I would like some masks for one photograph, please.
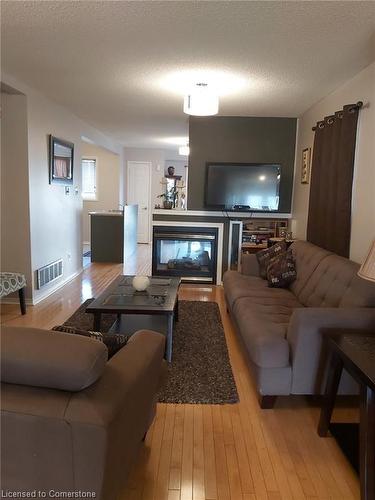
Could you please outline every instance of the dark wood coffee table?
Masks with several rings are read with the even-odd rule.
[[[331,417],[342,372],[344,367],[360,385],[360,400],[359,451],[361,494],[361,500],[375,500],[375,332],[348,330],[343,329],[324,332],[330,354],[330,362],[325,396],[322,407],[318,430],[319,435],[323,437],[327,436],[329,430]]]
[[[136,292],[132,286],[133,276],[127,276],[121,275],[110,284],[101,295],[97,298],[86,308],[86,312],[94,315],[93,327],[94,331],[100,331],[101,323],[101,315],[105,313],[118,314],[118,321],[110,331],[125,333],[132,333],[141,328],[153,329],[157,331],[164,330],[160,325],[160,321],[153,321],[154,316],[161,316],[167,321],[166,328],[166,360],[171,363],[172,355],[172,345],[174,320],[178,321],[178,291],[181,279],[173,277],[150,277],[151,284],[145,292]],[[121,315],[127,315],[123,319]]]

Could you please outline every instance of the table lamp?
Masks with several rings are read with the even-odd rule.
[[[360,268],[358,272],[358,276],[362,278],[370,281],[375,282],[375,240],[374,240],[365,259]]]

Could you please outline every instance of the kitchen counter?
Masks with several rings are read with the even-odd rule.
[[[90,217],[91,235],[91,262],[98,262],[122,263],[136,252],[137,236],[137,223],[138,205],[126,205],[123,210],[106,210],[89,212]]]
[[[91,216],[95,215],[96,216],[123,216],[123,210],[109,210],[107,211],[95,211],[89,212],[90,217]]]

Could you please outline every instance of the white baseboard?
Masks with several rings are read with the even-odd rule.
[[[57,283],[56,285],[49,289],[39,297],[32,300],[32,305],[35,305],[39,303],[44,300],[64,286],[78,276],[83,272],[83,268],[81,268],[81,269],[74,273],[69,276],[63,280]]]
[[[85,245],[90,245],[91,244],[90,241],[83,241],[82,244]]]

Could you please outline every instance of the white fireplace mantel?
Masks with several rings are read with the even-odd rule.
[[[292,219],[292,213],[259,212],[248,212],[214,211],[203,210],[199,211],[195,210],[188,210],[166,209],[154,209],[152,213],[154,215],[164,215],[173,217],[182,216],[218,217],[250,219],[251,218],[258,218],[265,219],[263,218],[280,219]]]

